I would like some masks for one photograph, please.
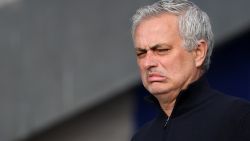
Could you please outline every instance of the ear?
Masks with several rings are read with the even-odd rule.
[[[203,40],[199,40],[197,44],[197,46],[193,51],[195,64],[197,68],[202,66],[203,63],[206,57],[208,46],[206,41],[202,39]]]

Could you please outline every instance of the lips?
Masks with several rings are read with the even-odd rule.
[[[162,74],[155,73],[151,73],[153,74],[148,74],[147,78],[148,82],[152,83],[153,82],[161,82],[165,80],[166,79],[165,76],[160,75]]]

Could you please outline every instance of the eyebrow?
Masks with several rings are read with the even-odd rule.
[[[151,47],[149,48],[152,50],[154,50],[163,46],[165,44],[157,44]]]
[[[150,47],[149,48],[150,50],[154,50],[161,47],[165,46],[170,47],[170,46],[165,43],[161,43],[163,44],[157,44]],[[147,51],[147,49],[139,47],[136,47],[135,50],[138,51]]]

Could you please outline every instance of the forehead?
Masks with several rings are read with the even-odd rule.
[[[151,17],[148,17],[144,19],[136,26],[134,34],[134,41],[135,47],[140,46],[145,46],[145,45],[149,46],[153,46],[154,44],[158,44],[163,42],[167,42],[179,38],[178,18],[176,15],[168,14],[163,14],[155,16]]]
[[[159,14],[155,15],[142,18],[143,19],[139,22],[138,22],[136,27],[135,28],[135,32],[139,30],[137,29],[143,28],[141,27],[147,26],[152,27],[148,29],[152,29],[154,26],[154,28],[158,26],[173,27],[173,26],[176,27],[178,26],[178,16],[172,14],[166,13],[161,13],[163,14]]]

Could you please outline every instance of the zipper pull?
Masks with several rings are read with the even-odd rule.
[[[171,117],[168,117],[165,122],[164,127],[164,129],[167,125],[170,118]]]

